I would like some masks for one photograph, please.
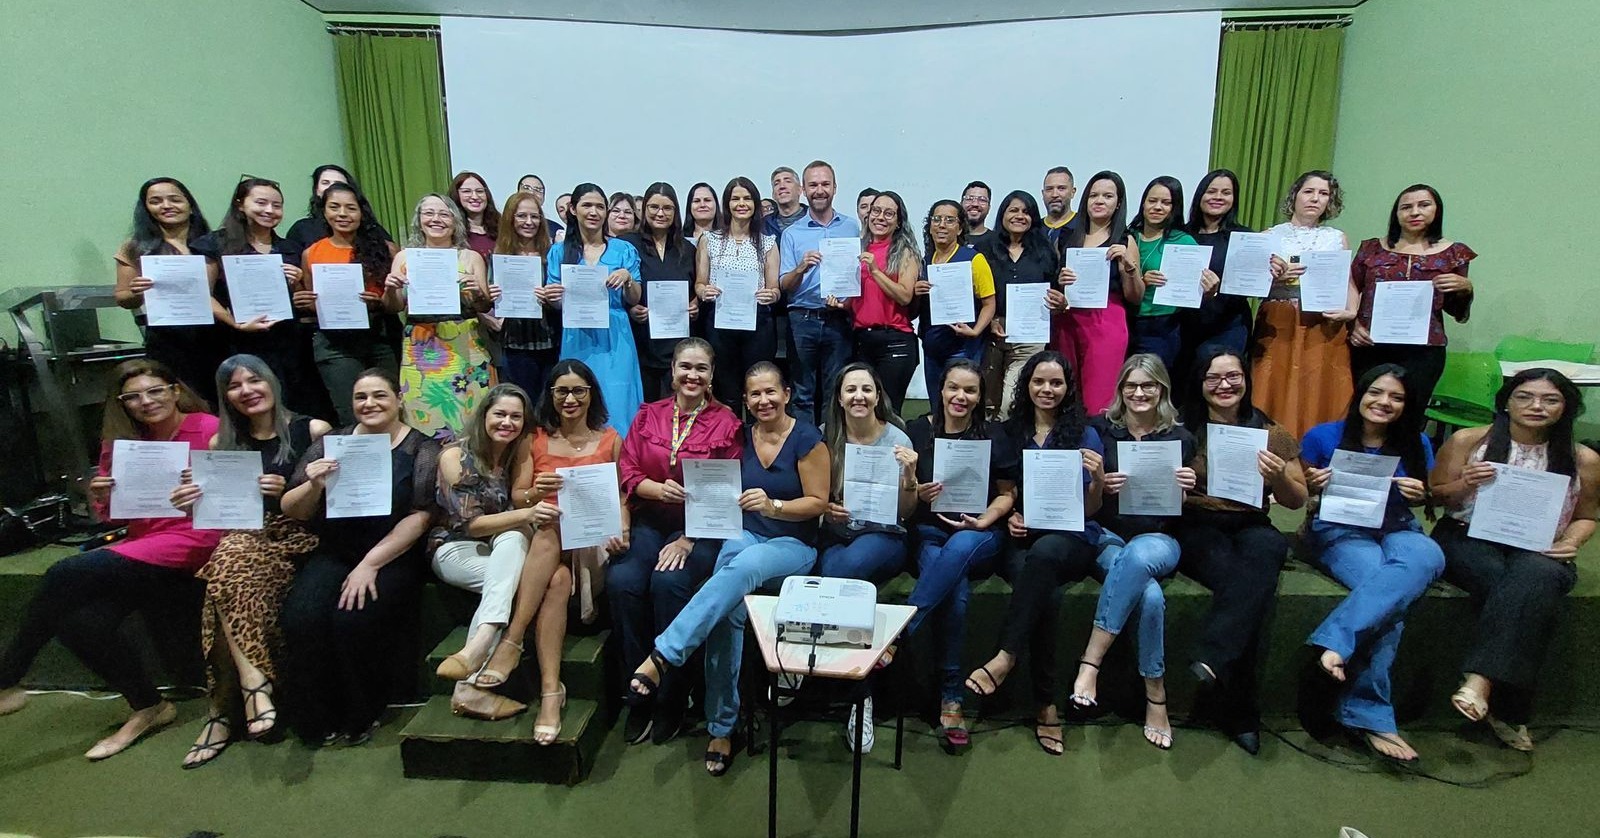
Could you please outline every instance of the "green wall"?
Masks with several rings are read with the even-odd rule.
[[[1554,339],[1591,341],[1600,336],[1590,236],[1577,236],[1556,218],[1567,206],[1588,219],[1587,202],[1600,192],[1600,165],[1595,158],[1600,116],[1594,84],[1600,67],[1594,40],[1600,32],[1600,3],[1591,0],[1369,0],[1356,9],[1347,36],[1334,166],[1345,192],[1345,212],[1336,223],[1355,241],[1382,234],[1394,197],[1404,186],[1423,181],[1440,190],[1447,206],[1445,235],[1470,244],[1480,255],[1471,268],[1477,292],[1470,322],[1448,325],[1453,347],[1488,351],[1503,334],[1524,333]]]
[[[25,285],[99,284],[113,282],[112,254],[127,234],[138,187],[148,177],[171,174],[190,186],[211,222],[218,224],[240,174],[261,175],[285,184],[285,228],[305,212],[311,169],[319,163],[344,161],[332,44],[321,15],[297,0],[74,0],[16,4],[0,37],[0,78],[5,79],[4,119],[0,119],[0,193],[5,195],[11,234],[0,251],[0,290]]]

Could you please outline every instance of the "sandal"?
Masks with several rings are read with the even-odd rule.
[[[509,676],[520,663],[525,650],[523,644],[502,638],[496,646],[494,651],[498,651],[501,645],[507,645],[516,649],[518,653],[511,666],[507,667],[504,672],[488,668],[489,664],[494,661],[494,652],[490,655],[483,668],[473,680],[476,685],[488,689],[493,689],[506,683]]]
[[[1098,707],[1097,698],[1083,695],[1075,692],[1069,696],[1068,704],[1071,711],[1081,713],[1089,711]],[[1088,666],[1098,672],[1100,668],[1098,664],[1093,663],[1081,658],[1078,662],[1080,666]]]
[[[1488,715],[1488,704],[1481,694],[1463,684],[1451,697],[1451,703],[1459,712],[1469,720],[1475,722],[1482,722]]]
[[[714,777],[724,776],[730,768],[739,749],[733,741],[732,737],[725,737],[729,744],[729,750],[727,754],[707,749],[704,755],[707,773]]]
[[[536,742],[541,745],[549,745],[554,743],[559,736],[562,726],[559,721],[555,726],[535,724],[533,729]],[[560,709],[564,709],[567,703],[567,690],[563,682],[559,686],[557,691],[541,693],[541,703],[544,698],[560,696]]]
[[[984,665],[975,670],[965,681],[966,688],[977,696],[984,697],[992,696],[1000,687],[1005,679],[995,677]],[[981,671],[994,686],[990,689],[984,689],[975,677]]]
[[[1519,725],[1513,726],[1490,715],[1485,715],[1492,732],[1507,746],[1522,753],[1531,753],[1534,749],[1534,743],[1526,725]]]
[[[484,689],[467,681],[457,682],[451,697],[451,710],[454,715],[490,721],[499,721],[519,714],[527,710],[527,705],[504,696]]]
[[[630,683],[630,691],[639,696],[650,696],[661,687],[657,679],[663,678],[670,668],[669,664],[657,650],[652,649],[646,661],[655,667],[656,677],[645,675],[642,668],[635,671],[632,676]]]
[[[1158,728],[1148,725],[1143,725],[1143,732],[1146,740],[1159,749],[1164,750],[1170,750],[1173,743],[1173,732],[1170,726],[1166,728]],[[1164,707],[1168,703],[1164,700],[1157,701],[1147,697],[1146,701],[1147,705]]]
[[[965,720],[961,709],[958,704],[954,709],[941,709],[939,734],[942,741],[942,747],[949,753],[953,755],[970,745],[970,734],[965,725]]]
[[[265,741],[277,732],[277,709],[275,705],[253,716],[248,713],[251,703],[259,695],[270,701],[274,696],[273,683],[266,679],[260,686],[253,688],[243,688],[243,703],[246,713],[246,739],[253,741]],[[258,730],[255,726],[264,722],[268,723],[267,727]]]
[[[1404,770],[1412,770],[1420,766],[1421,762],[1420,756],[1410,759],[1405,759],[1385,753],[1376,746],[1374,740],[1382,741],[1392,745],[1410,747],[1395,735],[1369,731],[1355,731],[1366,750],[1384,764]]]
[[[1064,755],[1064,742],[1059,734],[1062,727],[1060,719],[1052,723],[1035,721],[1035,735],[1036,743],[1048,754],[1054,757],[1060,757]],[[1058,735],[1054,736],[1048,736],[1043,731],[1048,728],[1056,728]]]
[[[206,720],[202,733],[203,739],[190,748],[182,764],[183,770],[191,770],[204,766],[218,757],[232,742],[231,724],[225,716],[212,716]],[[213,729],[219,726],[224,730],[225,734],[220,740],[210,738]],[[210,755],[200,759],[190,759],[197,755],[209,751]]]

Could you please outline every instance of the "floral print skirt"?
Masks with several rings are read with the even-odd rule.
[[[497,381],[488,350],[480,334],[477,319],[454,321],[410,323],[406,325],[400,377],[404,416],[411,426],[443,442],[453,441],[461,435],[479,400]]]

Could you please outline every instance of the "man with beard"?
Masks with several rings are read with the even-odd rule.
[[[993,231],[985,225],[991,202],[992,189],[984,182],[975,180],[966,186],[961,197],[961,206],[969,224],[969,230],[962,242],[978,248],[983,239],[991,235]]]
[[[1050,240],[1053,244],[1060,232],[1077,214],[1071,207],[1076,190],[1072,173],[1066,166],[1058,166],[1048,170],[1044,179],[1041,195],[1046,214],[1042,220]]]
[[[846,237],[860,238],[861,231],[855,218],[835,212],[833,202],[837,190],[833,168],[826,161],[814,161],[804,169],[803,183],[807,214],[786,229],[780,240],[780,287],[787,296],[791,346],[794,351],[789,354],[794,390],[792,414],[806,422],[819,423],[816,396],[849,360],[852,347],[852,326],[849,310],[826,306],[817,269],[822,259],[818,244],[823,238]]]

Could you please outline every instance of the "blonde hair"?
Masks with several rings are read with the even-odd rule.
[[[1161,387],[1157,410],[1157,431],[1166,431],[1177,423],[1178,413],[1171,399],[1171,381],[1164,364],[1158,356],[1148,353],[1139,353],[1128,358],[1119,373],[1112,402],[1105,412],[1106,418],[1115,426],[1126,427],[1125,416],[1127,409],[1123,396],[1123,386],[1132,372],[1136,370],[1144,372]]]

